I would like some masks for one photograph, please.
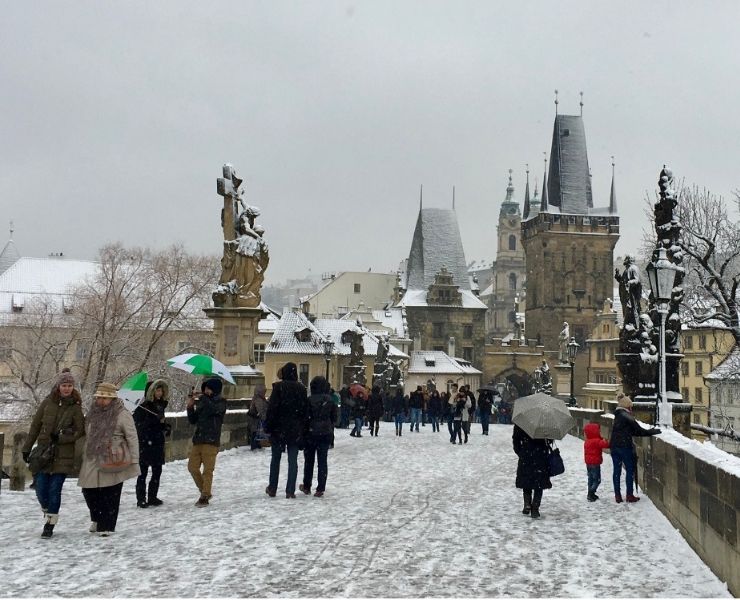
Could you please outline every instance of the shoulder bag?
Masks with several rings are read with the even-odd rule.
[[[557,447],[553,447],[548,444],[548,466],[549,476],[552,477],[565,473],[565,468],[563,460]]]

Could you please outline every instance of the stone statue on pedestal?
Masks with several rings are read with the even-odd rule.
[[[569,326],[567,322],[563,322],[563,327],[558,337],[559,353],[559,363],[564,364],[568,363],[568,352],[567,346],[570,339]]]
[[[269,263],[269,250],[266,242],[263,238],[264,228],[255,224],[255,220],[260,214],[259,208],[245,204],[243,198],[242,180],[237,177],[232,166],[226,163],[223,168],[223,178],[217,179],[217,192],[225,199],[221,215],[224,238],[221,264],[222,270],[217,288],[212,295],[215,307],[256,308],[261,304],[261,287],[264,280],[264,273]]]

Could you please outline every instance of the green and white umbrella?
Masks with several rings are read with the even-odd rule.
[[[123,402],[125,407],[132,413],[143,400],[145,396],[145,391],[147,380],[147,372],[141,371],[128,378],[121,386],[118,392],[118,396]]]
[[[167,360],[167,364],[173,367],[195,375],[218,376],[232,384],[236,384],[227,367],[222,363],[214,358],[206,355],[190,353],[186,353]]]

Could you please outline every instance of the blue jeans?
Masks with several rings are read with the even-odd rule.
[[[422,409],[418,408],[410,408],[410,430],[413,430],[415,425],[417,433],[419,430],[419,424],[421,417]]]
[[[354,427],[351,433],[355,433],[357,435],[361,435],[361,430],[363,426],[364,422],[364,418],[362,417],[355,417],[354,420]]]
[[[405,415],[404,413],[400,413],[396,415],[395,416],[395,424],[398,429],[402,429],[403,424],[405,420]]]
[[[275,490],[277,490],[282,450],[287,447],[288,463],[288,475],[286,485],[286,494],[294,494],[295,492],[298,469],[297,459],[299,450],[297,444],[287,444],[287,446],[278,442],[273,442],[271,449],[272,454],[269,477],[269,487]]]
[[[316,491],[324,491],[328,474],[328,452],[330,445],[330,441],[323,439],[309,442],[304,451],[304,469],[303,484],[305,489],[311,489],[312,481],[313,477],[314,463],[317,459],[318,465]]]
[[[66,478],[66,474],[60,473],[48,474],[50,473],[38,472],[35,477],[35,491],[41,508],[49,514],[58,514],[60,509],[62,488]]]
[[[483,411],[480,415],[480,422],[482,426],[482,432],[487,435],[489,431],[490,415],[490,411]]]
[[[624,465],[626,476],[625,475],[627,495],[633,495],[633,488],[634,472],[635,466],[632,448],[619,448],[611,448],[611,456],[613,463],[613,482],[615,495],[621,495],[621,477],[622,465]]]
[[[595,494],[601,482],[601,465],[587,465],[588,485],[588,492],[594,494]]]
[[[437,416],[433,414],[430,414],[429,419],[431,423],[433,430],[433,432],[437,431],[438,433],[439,429],[439,420]]]

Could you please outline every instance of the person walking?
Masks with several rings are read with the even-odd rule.
[[[424,401],[424,396],[421,385],[418,385],[415,391],[410,394],[409,404],[410,412],[410,431],[414,431],[414,425],[416,432],[419,432],[419,424],[421,417],[422,409]]]
[[[463,416],[467,411],[468,400],[463,391],[459,391],[456,395],[450,399],[453,423],[453,433],[451,437],[450,442],[454,444],[463,444],[462,435],[463,429],[462,424]],[[465,440],[467,443],[467,435]]]
[[[462,403],[461,416],[461,428],[464,435],[464,443],[468,443],[470,432],[470,425],[474,410],[472,402],[466,390],[461,390],[458,395],[459,399],[458,404]]]
[[[276,497],[282,452],[287,450],[288,462],[288,473],[286,485],[286,498],[295,498],[296,481],[298,470],[298,451],[304,447],[308,430],[308,399],[305,386],[298,379],[296,363],[288,362],[282,368],[282,381],[274,382],[269,400],[266,423],[266,430],[271,436],[272,445],[271,449],[272,455],[269,473],[269,481],[265,491],[271,497]]]
[[[256,383],[255,390],[247,414],[247,433],[251,450],[263,449],[257,438],[260,427],[266,416],[267,407],[266,392],[266,386],[262,383]]]
[[[625,469],[626,489],[626,502],[631,503],[639,501],[639,497],[635,496],[633,488],[636,465],[636,452],[633,441],[633,436],[653,436],[661,433],[661,429],[655,428],[645,429],[638,424],[631,412],[632,402],[630,398],[620,393],[617,398],[614,421],[609,443],[613,467],[613,483],[616,502],[620,504],[623,500],[621,492],[621,477],[622,465]]]
[[[299,485],[300,491],[310,496],[315,462],[318,461],[317,484],[314,496],[319,497],[324,495],[328,473],[328,452],[333,439],[333,432],[338,410],[330,391],[329,383],[322,375],[313,378],[310,384],[311,394],[308,399],[308,432],[304,454],[304,468],[303,483]]]
[[[349,401],[351,411],[350,415],[354,422],[354,426],[350,434],[353,437],[362,437],[361,431],[364,421],[366,410],[365,393],[362,391],[357,391],[353,396],[351,393]]]
[[[165,423],[165,412],[169,398],[169,385],[163,379],[158,379],[148,384],[144,401],[140,403],[134,411],[133,418],[136,427],[139,444],[139,464],[141,472],[137,479],[136,488],[137,507],[142,508],[162,505],[163,501],[158,498],[158,494],[162,470],[165,460],[165,438],[171,431],[171,425]],[[146,479],[150,467],[152,472],[147,491]]]
[[[446,391],[441,394],[442,404],[442,417],[444,421],[446,421],[451,440],[453,439],[454,431],[454,397],[448,392]]]
[[[190,453],[188,463],[188,469],[200,493],[199,497],[194,506],[199,508],[208,506],[212,495],[212,481],[220,445],[221,432],[226,411],[226,400],[221,396],[222,384],[221,379],[213,377],[203,382],[201,386],[201,394],[197,400],[192,392],[187,405],[187,413],[188,421],[196,427],[192,440],[193,444]]]
[[[103,382],[98,385],[94,394],[93,404],[88,413],[86,423],[86,442],[78,482],[90,513],[91,525],[89,531],[105,538],[115,532],[119,511],[121,493],[124,481],[138,477],[141,472],[139,464],[139,445],[134,419],[117,396],[117,386]]]
[[[349,428],[351,410],[350,399],[350,395],[347,384],[344,384],[339,393],[340,397],[340,428],[345,429]]]
[[[74,475],[75,442],[85,434],[84,418],[81,407],[81,396],[74,387],[75,381],[71,372],[64,370],[57,378],[48,396],[44,399],[34,415],[26,441],[22,449],[22,457],[27,464],[35,442],[42,448],[53,444],[55,448],[52,461],[46,466],[29,465],[32,469],[36,495],[45,519],[42,534],[42,538],[51,538],[55,526],[58,522],[63,485],[67,477]]]
[[[400,437],[402,434],[403,424],[405,420],[408,410],[406,402],[406,399],[403,394],[403,390],[401,387],[397,387],[391,403],[391,415],[393,416],[395,424],[395,434]]]
[[[598,500],[599,498],[596,493],[601,481],[601,465],[603,461],[603,450],[609,448],[609,442],[601,437],[599,424],[592,422],[586,424],[583,429],[585,438],[584,443],[584,459],[587,467],[588,483],[588,489],[587,500],[591,502]]]
[[[439,432],[440,428],[439,422],[442,411],[442,400],[439,392],[435,389],[431,394],[428,403],[428,414],[432,426],[433,432]]]
[[[379,386],[374,386],[368,401],[368,406],[367,410],[370,433],[371,436],[377,436],[379,431],[379,424],[384,412],[384,401],[382,392]]]
[[[483,436],[484,435],[489,435],[489,426],[493,403],[491,393],[486,390],[482,390],[479,397],[478,404]]]
[[[549,474],[549,460],[548,455],[551,448],[551,440],[531,438],[525,431],[515,424],[512,437],[514,451],[518,457],[518,461],[515,484],[517,488],[522,489],[524,502],[522,514],[529,515],[533,518],[539,518],[541,502],[544,488],[549,490],[552,486]]]

